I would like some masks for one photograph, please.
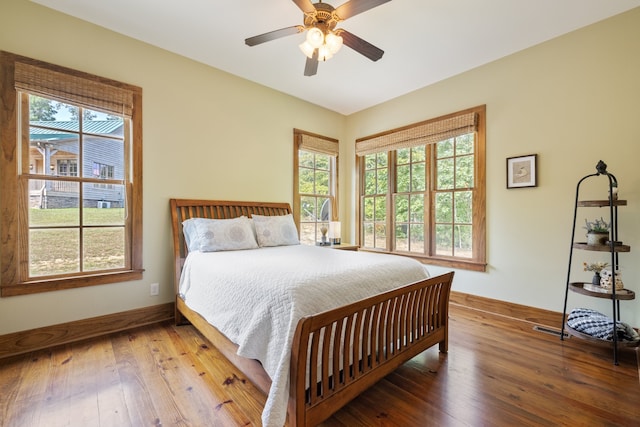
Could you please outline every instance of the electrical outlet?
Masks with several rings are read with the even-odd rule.
[[[151,283],[150,286],[150,294],[151,296],[155,296],[159,295],[159,283]]]

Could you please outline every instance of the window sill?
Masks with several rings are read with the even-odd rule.
[[[37,280],[2,286],[0,292],[0,297],[6,297],[31,294],[84,287],[142,279],[144,270],[131,270],[96,274],[45,280]]]
[[[480,262],[466,259],[458,258],[430,257],[416,255],[400,252],[394,252],[364,248],[361,247],[359,250],[368,252],[392,254],[394,255],[403,256],[415,259],[424,264],[428,264],[466,270],[484,272],[486,271],[486,262]]]

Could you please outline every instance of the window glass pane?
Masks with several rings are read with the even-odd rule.
[[[122,117],[107,114],[97,111],[87,109],[83,109],[83,131],[84,133],[116,137],[120,139],[124,136],[124,121]]]
[[[373,221],[374,219],[374,198],[372,197],[365,197],[363,201],[363,217],[365,221]]]
[[[364,156],[365,170],[370,170],[375,169],[377,160],[377,154],[369,154]]]
[[[76,110],[75,114],[77,123],[77,108],[55,101],[51,99],[30,94],[29,96],[30,122],[38,122],[42,121],[47,122],[52,122],[60,119],[59,110],[63,110],[63,115],[70,116],[70,112],[65,112],[68,108],[72,108]]]
[[[410,192],[410,166],[408,165],[397,166],[397,192]]]
[[[331,200],[327,198],[318,197],[318,207],[319,205],[318,216],[313,220],[317,220],[325,222],[331,220],[331,211],[332,213],[331,204]]]
[[[423,224],[410,224],[410,251],[418,253],[424,253],[425,231]]]
[[[306,244],[315,244],[316,238],[315,231],[316,233],[316,227],[315,223],[300,223],[300,239],[301,243]]]
[[[120,185],[107,185],[101,184],[85,183],[83,186],[83,202],[84,206],[83,211],[83,225],[125,225],[124,198],[124,186]]]
[[[436,182],[437,184],[437,189],[440,190],[452,189],[454,181],[454,169],[453,167],[454,163],[453,159],[443,159],[437,161],[437,170],[436,168],[437,178]]]
[[[61,181],[45,180],[37,180],[29,179],[29,201],[31,208],[29,211],[29,227],[79,226],[79,183]]]
[[[301,221],[314,221],[316,218],[316,207],[315,205],[316,201],[315,197],[307,197],[303,196],[301,199]]]
[[[83,248],[84,252],[83,259],[83,271],[93,271],[120,268],[125,268],[125,238],[124,227],[99,227],[97,228],[85,228],[83,234]]]
[[[79,259],[79,230],[76,228],[58,228],[54,229],[33,229],[29,231],[29,277],[35,277],[62,274],[74,273],[79,272],[80,268]]]
[[[435,221],[439,223],[453,223],[453,198],[452,193],[446,192],[448,193],[437,193],[435,196]]]
[[[411,191],[425,191],[425,163],[416,163],[412,164],[411,183]]]
[[[415,222],[424,223],[424,194],[413,194],[410,198],[411,202],[410,213],[411,222]]]
[[[123,141],[106,138],[91,136],[86,136],[83,145],[84,150],[83,155],[83,176],[87,177],[105,179],[116,179],[120,180],[124,178],[124,158]]]
[[[386,197],[376,197],[375,200],[375,211],[374,215],[375,221],[384,221],[386,218]]]
[[[472,221],[472,191],[465,191],[461,192],[455,192],[455,223],[463,223],[470,224]]]
[[[409,148],[405,148],[397,150],[397,163],[398,165],[411,163],[410,162],[411,158],[410,157],[410,152],[411,152]]]
[[[374,247],[374,224],[370,222],[366,222],[363,227],[364,239],[364,246],[367,247]]]
[[[388,154],[386,153],[378,153],[376,158],[377,160],[377,167],[382,168],[386,168],[388,165]]]
[[[388,170],[386,169],[380,169],[379,171],[378,169],[377,184],[377,192],[378,194],[382,194],[387,193],[388,187]]]
[[[399,195],[395,197],[395,217],[396,223],[403,222],[405,223],[409,221],[409,196],[405,195]]]
[[[375,248],[384,249],[386,249],[386,226],[382,223],[376,223],[375,226]]]
[[[369,171],[365,171],[364,178],[365,194],[367,195],[371,195],[376,194],[377,185],[376,172],[375,170],[367,170]]]
[[[473,187],[474,183],[474,160],[472,155],[457,157],[456,164],[456,188],[469,188]]]
[[[317,170],[315,174],[315,193],[322,195],[329,195],[329,171],[319,171]]]
[[[426,160],[426,146],[422,145],[422,146],[413,147],[411,150],[411,156],[412,162],[422,162]]]
[[[302,194],[315,194],[314,179],[314,173],[313,169],[307,169],[301,168],[299,171],[299,192]]]
[[[75,134],[65,132],[56,130],[47,129],[31,126],[30,131],[29,160],[28,173],[46,175],[59,175],[68,176],[69,163],[75,163],[75,169],[77,172],[77,165],[79,149],[79,137]],[[59,173],[60,169],[58,164],[63,164],[62,169],[63,173]],[[47,122],[46,125],[55,125],[57,122]]]
[[[299,150],[298,152],[299,156],[299,166],[309,168],[313,168],[314,162],[314,154],[306,151]]]
[[[456,155],[461,155],[470,154],[474,152],[474,134],[470,133],[456,138]]]
[[[316,154],[315,157],[316,165],[316,169],[329,170],[330,164],[330,156],[328,155],[320,154]]]
[[[436,246],[435,251],[437,255],[442,255],[451,256],[453,252],[452,251],[452,233],[453,229],[451,225],[446,225],[440,224],[435,226],[435,231],[436,235],[435,236],[436,240],[435,244]]]
[[[455,235],[454,237],[456,244],[454,248],[454,256],[469,258],[473,257],[472,256],[472,225],[457,225],[455,228]]]
[[[395,230],[395,242],[396,250],[403,251],[409,251],[409,238],[407,230],[408,230],[408,224],[402,224],[400,225],[396,225]]]
[[[453,156],[454,152],[454,139],[453,138],[438,142],[436,145],[437,158],[440,158]]]

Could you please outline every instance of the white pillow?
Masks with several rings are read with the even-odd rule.
[[[213,252],[217,251],[234,250],[253,249],[258,248],[258,246],[248,218],[245,215],[240,217],[231,219],[219,219],[193,218],[183,222],[183,231],[189,251]]]
[[[251,215],[255,226],[257,240],[260,247],[273,246],[296,245],[300,244],[298,232],[291,214],[279,216],[271,216]]]

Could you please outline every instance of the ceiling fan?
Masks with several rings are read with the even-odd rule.
[[[383,56],[384,51],[342,28],[335,29],[338,23],[356,15],[367,11],[392,0],[350,0],[336,8],[320,0],[318,3],[313,3],[309,0],[292,0],[304,13],[303,25],[297,25],[276,30],[245,39],[245,43],[249,46],[253,46],[287,36],[307,31],[306,41],[302,43],[299,47],[307,57],[304,73],[305,76],[312,76],[316,74],[319,61],[325,61],[332,57],[340,48],[344,44],[373,61],[379,60]]]

